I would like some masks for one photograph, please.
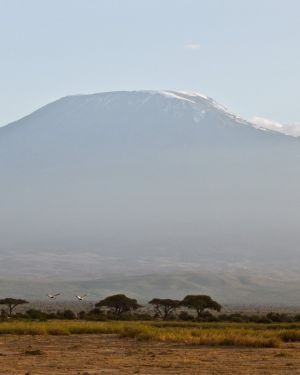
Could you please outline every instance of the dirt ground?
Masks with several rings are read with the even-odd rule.
[[[82,335],[60,336],[0,336],[0,375],[16,375],[63,375],[67,374],[76,375],[121,374],[119,375],[138,374],[142,375],[151,374],[162,375],[166,374],[203,375],[239,375],[272,374],[293,375],[300,374],[300,346],[289,346],[278,349],[261,349],[218,347],[200,347],[157,342],[138,342],[134,340],[118,338],[114,335]]]

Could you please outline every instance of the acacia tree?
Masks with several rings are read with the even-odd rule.
[[[13,312],[13,310],[19,305],[26,304],[29,302],[27,301],[22,299],[6,298],[0,300],[0,305],[4,305],[7,306],[9,312],[9,316],[11,316]]]
[[[201,320],[201,318],[205,310],[209,310],[220,311],[222,306],[215,301],[209,296],[205,295],[188,295],[182,300],[181,305],[186,307],[190,309],[194,309],[196,311],[197,315],[197,320]]]
[[[138,303],[136,299],[132,299],[123,294],[118,294],[116,295],[110,296],[98,302],[95,306],[98,307],[104,307],[108,308],[111,312],[118,316],[122,315],[125,312],[135,310],[141,307]]]
[[[155,314],[161,318],[161,319],[165,320],[169,319],[171,315],[180,305],[180,301],[176,300],[169,299],[165,299],[153,298],[152,300],[148,302],[149,304],[153,305],[154,310]]]

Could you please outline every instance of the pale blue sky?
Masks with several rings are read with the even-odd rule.
[[[6,124],[59,97],[71,94],[117,90],[150,89],[194,90],[209,95],[244,117],[261,116],[288,123],[300,122],[299,92],[300,76],[300,1],[294,0],[104,0],[0,0],[0,125]]]

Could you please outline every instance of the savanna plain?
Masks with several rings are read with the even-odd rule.
[[[113,374],[216,374],[300,374],[300,324],[296,323],[261,324],[251,323],[231,323],[163,322],[156,321],[146,322],[127,322],[113,321],[99,322],[77,321],[55,321],[37,322],[15,321],[0,322],[0,374],[41,375],[53,374],[58,375],[69,374],[80,375]]]

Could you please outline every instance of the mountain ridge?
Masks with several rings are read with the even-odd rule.
[[[78,94],[65,96],[45,105],[29,114],[2,127],[2,129],[17,123],[32,116],[37,115],[52,106],[54,106],[66,101],[81,99],[90,100],[88,99],[99,98],[106,99],[106,103],[121,96],[129,95],[130,96],[143,95],[148,96],[142,100],[142,104],[144,104],[154,96],[164,96],[169,99],[173,99],[197,105],[201,104],[202,105],[207,104],[209,109],[213,108],[220,111],[224,114],[228,116],[242,124],[250,126],[256,129],[273,133],[277,133],[289,136],[288,134],[279,133],[274,130],[267,129],[249,121],[229,110],[223,105],[219,103],[212,98],[197,92],[166,90],[139,90],[127,91],[111,91],[88,94]],[[202,113],[203,116],[206,113]],[[195,120],[199,122],[199,119]]]

